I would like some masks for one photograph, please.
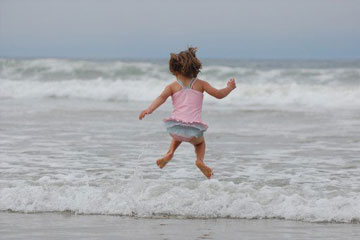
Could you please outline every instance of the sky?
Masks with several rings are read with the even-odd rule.
[[[218,0],[71,0],[0,0],[0,57],[50,57],[73,58],[130,58],[139,59],[156,58],[168,58],[170,52],[178,52],[189,46],[198,46],[198,56],[208,58],[241,59],[360,59],[360,0]]]

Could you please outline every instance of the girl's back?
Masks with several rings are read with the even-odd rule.
[[[173,121],[173,120],[184,123],[188,126],[194,123],[198,124],[203,125],[205,130],[207,129],[207,125],[202,122],[201,114],[203,101],[203,92],[194,89],[194,86],[198,79],[194,78],[190,82],[187,87],[182,81],[178,79],[173,85],[180,85],[181,88],[176,91],[171,95],[173,106],[173,112],[169,118],[164,119],[164,122]]]

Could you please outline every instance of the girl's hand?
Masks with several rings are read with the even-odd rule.
[[[232,90],[236,88],[236,85],[235,80],[236,79],[232,78],[227,82],[227,87],[231,89]]]
[[[139,118],[139,120],[142,120],[145,116],[146,115],[151,113],[146,109],[147,110],[144,110],[140,113]]]

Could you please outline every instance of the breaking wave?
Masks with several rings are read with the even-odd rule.
[[[313,222],[343,222],[348,223],[360,222],[360,211],[353,211],[360,208],[360,197],[358,193],[350,192],[341,195],[327,194],[317,191],[306,185],[296,189],[272,186],[255,187],[249,183],[242,183],[224,182],[216,180],[194,182],[196,181],[176,182],[169,180],[145,180],[136,174],[127,181],[121,181],[115,184],[107,184],[103,186],[93,186],[88,184],[76,185],[68,183],[52,182],[51,177],[47,176],[42,177],[33,185],[15,186],[0,189],[0,210],[5,211],[9,210],[28,213],[69,211],[82,214],[94,214],[117,215],[144,217],[171,216],[190,218],[226,218],[259,219],[272,218]]]
[[[0,98],[20,99],[25,98],[33,98],[37,99],[48,98],[86,99],[104,101],[151,101],[161,92],[164,87],[175,79],[169,73],[166,63],[149,62],[97,61],[55,59],[16,60],[6,59],[0,59]],[[216,87],[225,87],[227,80],[231,77],[235,77],[237,82],[237,90],[220,102],[207,96],[206,101],[222,104],[232,104],[242,106],[253,105],[323,107],[341,107],[358,108],[360,104],[360,67],[356,64],[346,66],[334,64],[326,67],[313,65],[295,67],[291,64],[284,63],[274,66],[251,65],[240,62],[236,64],[221,65],[212,63],[203,68],[199,78],[207,81]]]

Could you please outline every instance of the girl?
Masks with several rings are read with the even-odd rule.
[[[166,101],[169,96],[171,96],[173,105],[173,111],[170,117],[164,119],[165,125],[169,134],[172,136],[172,139],[169,150],[164,157],[157,160],[157,164],[161,169],[170,161],[179,145],[183,142],[188,142],[194,145],[197,158],[196,165],[209,180],[214,172],[203,162],[205,153],[205,140],[203,134],[208,127],[201,119],[201,114],[204,91],[213,96],[219,99],[226,97],[230,92],[236,88],[235,80],[233,78],[228,81],[226,88],[221,89],[217,89],[211,86],[208,82],[198,79],[197,76],[202,66],[195,54],[197,49],[191,47],[186,51],[182,51],[178,54],[170,53],[169,68],[172,74],[176,77],[177,80],[166,86],[162,93],[152,103],[149,107],[140,113],[139,120],[143,119],[145,115],[150,114]]]

